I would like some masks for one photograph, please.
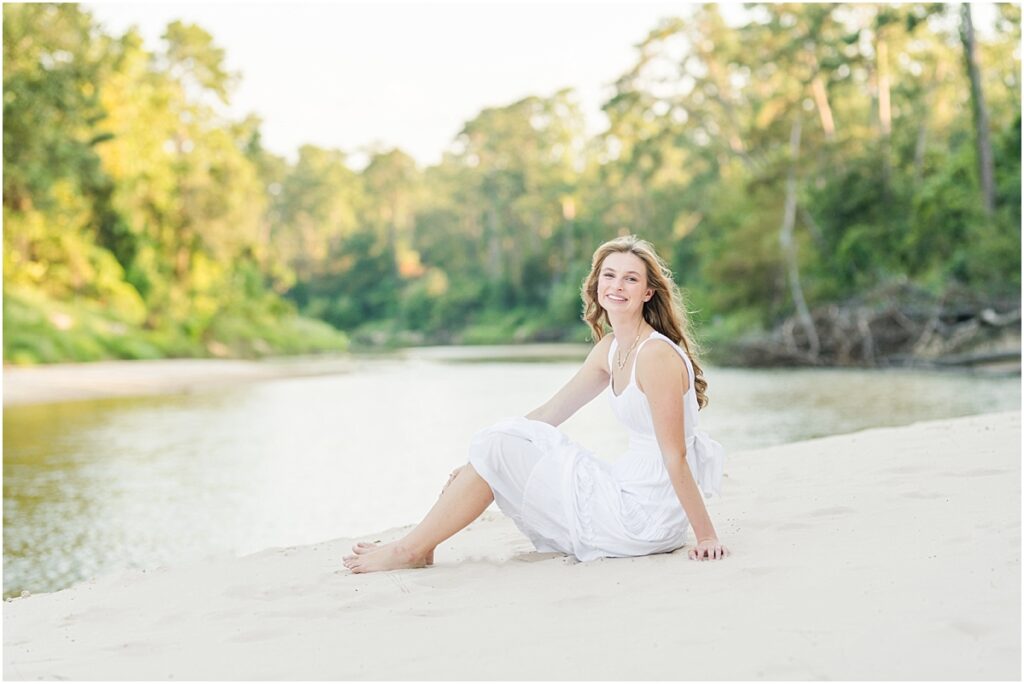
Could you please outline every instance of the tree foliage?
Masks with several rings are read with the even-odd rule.
[[[4,238],[5,359],[18,361],[337,348],[343,339],[328,326],[299,321],[297,312],[343,330],[365,343],[580,339],[579,287],[594,246],[617,234],[635,232],[654,242],[669,261],[699,318],[726,336],[769,325],[800,308],[837,302],[889,282],[909,281],[939,294],[952,286],[986,296],[1020,297],[1020,8],[999,4],[994,29],[972,34],[973,63],[965,56],[963,13],[947,5],[753,4],[739,23],[729,24],[714,4],[697,6],[652,28],[604,105],[608,129],[590,137],[571,89],[485,109],[464,124],[440,163],[423,169],[401,149],[375,148],[364,169],[353,168],[344,152],[305,144],[291,161],[263,149],[258,117],[232,120],[223,113],[239,77],[226,70],[224,52],[203,28],[174,21],[156,51],[147,50],[137,32],[105,35],[79,5],[4,5]],[[978,175],[989,145],[995,183],[987,195]],[[978,135],[971,94],[984,107],[986,135]],[[60,341],[81,329],[91,341],[75,347]]]

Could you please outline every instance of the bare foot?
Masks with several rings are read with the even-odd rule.
[[[358,554],[346,556],[343,564],[354,573],[360,573],[409,568],[420,568],[426,566],[426,554],[418,554],[395,542]]]
[[[352,548],[354,554],[360,555],[391,546],[398,542],[392,542],[385,544],[379,544],[367,542],[357,542]],[[426,554],[425,561],[426,566],[434,564],[434,550],[432,549]],[[345,556],[346,559],[352,556]]]

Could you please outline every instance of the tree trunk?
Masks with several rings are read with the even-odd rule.
[[[784,215],[779,237],[783,257],[786,263],[789,286],[799,320],[808,340],[809,348],[808,353],[811,360],[816,360],[819,352],[820,342],[800,285],[799,269],[795,242],[793,236],[797,206],[797,168],[799,155],[802,123],[799,111],[792,126],[790,144],[791,164],[786,183],[786,193],[784,209]]]
[[[984,100],[976,52],[976,44],[969,3],[961,3],[961,39],[963,43],[968,78],[970,83],[972,107],[976,132],[977,150],[983,207],[988,217],[993,214],[995,205],[994,164],[990,138],[988,116]]]
[[[891,103],[891,88],[888,63],[888,45],[880,29],[876,37],[878,80],[878,108],[881,137],[882,172],[883,190],[887,199],[889,195],[891,174],[891,140],[892,126]]]
[[[891,102],[891,88],[888,64],[888,46],[883,36],[879,35],[877,39],[878,78],[879,98],[879,119],[882,136],[888,137],[891,135],[892,127]]]
[[[816,74],[812,82],[812,92],[819,114],[822,126],[827,141],[832,142],[835,136],[835,126],[831,108],[828,99],[826,90],[820,74]]]
[[[923,180],[925,160],[925,155],[927,148],[928,126],[930,112],[931,96],[934,89],[934,85],[938,80],[938,69],[936,69],[936,77],[931,80],[931,85],[926,86],[919,100],[915,105],[919,126],[915,143],[913,163],[913,184],[915,188],[919,188]]]

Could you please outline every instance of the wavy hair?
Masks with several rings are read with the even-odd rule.
[[[672,272],[664,261],[656,252],[652,244],[634,235],[628,235],[609,240],[598,247],[593,256],[591,270],[582,283],[581,294],[583,302],[583,319],[593,332],[595,342],[600,341],[606,333],[606,326],[610,326],[606,311],[598,302],[598,291],[599,273],[606,257],[614,252],[632,253],[646,264],[647,287],[653,291],[651,299],[644,303],[643,314],[644,320],[656,330],[683,348],[689,356],[695,376],[693,380],[699,408],[705,407],[708,402],[706,394],[707,383],[697,356],[700,350],[693,337],[690,328],[688,314],[679,288],[674,281]]]

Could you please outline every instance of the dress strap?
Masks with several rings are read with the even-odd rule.
[[[694,373],[692,364],[688,356],[682,348],[665,335],[655,330],[641,343],[636,350],[634,360],[632,371],[632,380],[635,381],[636,367],[639,357],[640,349],[650,340],[656,337],[664,340],[683,358],[689,377],[689,385],[687,393],[693,392],[695,395]]]
[[[631,377],[630,382],[634,384],[636,375],[636,368],[640,352],[644,345],[653,338],[661,335],[655,330],[637,346],[634,355],[634,360],[631,371]]]

